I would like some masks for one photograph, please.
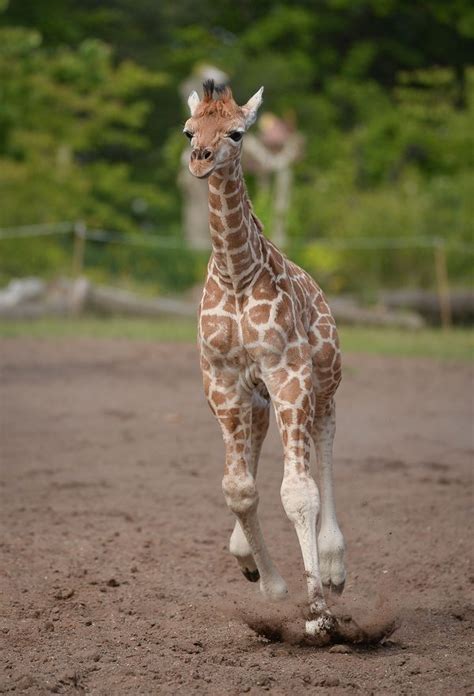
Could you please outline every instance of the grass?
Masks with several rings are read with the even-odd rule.
[[[452,329],[445,331],[438,329],[424,329],[415,331],[377,328],[349,327],[342,327],[340,331],[342,348],[344,352],[364,353],[383,355],[418,357],[428,357],[446,360],[472,360],[474,356],[474,331],[470,329]]]
[[[86,337],[116,339],[128,339],[175,342],[194,342],[196,338],[196,321],[192,319],[169,319],[151,320],[147,319],[93,318],[63,319],[56,318],[31,321],[0,320],[0,338],[28,337],[41,339]],[[341,327],[340,332],[343,351],[348,352],[384,355],[430,357],[445,360],[468,360],[474,358],[474,331],[469,329],[453,329],[447,332],[436,329],[426,329],[415,331],[406,331],[391,329],[374,329],[359,327]]]
[[[196,340],[196,319],[159,319],[155,320],[138,318],[129,319],[117,318],[92,318],[48,318],[31,321],[0,320],[0,337],[8,338],[13,337],[53,338],[86,337],[116,339],[121,338],[143,340],[173,342],[192,342]]]

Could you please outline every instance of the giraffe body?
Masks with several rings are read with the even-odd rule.
[[[285,257],[262,233],[262,226],[254,214],[247,194],[240,164],[241,135],[255,119],[261,100],[261,90],[243,107],[236,106],[229,89],[215,89],[213,83],[207,83],[203,102],[194,93],[189,100],[192,115],[184,128],[193,145],[190,168],[193,175],[209,178],[210,229],[213,248],[199,311],[199,341],[204,388],[210,406],[221,427],[226,451],[223,490],[226,502],[237,518],[230,542],[230,551],[236,557],[245,576],[252,581],[260,580],[261,592],[272,600],[286,596],[286,585],[273,564],[264,541],[257,516],[258,498],[256,478],[260,450],[268,428],[270,403],[274,408],[284,450],[284,469],[281,497],[287,515],[294,525],[301,548],[308,586],[309,617],[305,627],[309,634],[328,637],[335,624],[324,599],[323,584],[338,592],[342,591],[345,579],[343,538],[336,519],[332,486],[331,459],[335,425],[334,395],[341,379],[341,360],[335,323],[321,290],[309,275]],[[318,488],[310,473],[309,466],[311,440],[315,445],[320,472],[322,503],[320,507]],[[321,520],[318,539],[316,529],[319,515]]]

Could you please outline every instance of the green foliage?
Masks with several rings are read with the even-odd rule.
[[[160,197],[151,185],[134,179],[130,162],[134,154],[148,145],[143,129],[143,124],[150,107],[144,96],[146,91],[163,84],[164,78],[128,61],[115,65],[109,48],[97,39],[86,39],[75,49],[61,47],[51,50],[42,45],[40,34],[36,31],[5,27],[0,32],[0,192],[2,203],[0,210],[0,226],[85,219],[89,225],[131,233],[138,227],[132,204],[137,199],[143,200],[151,211],[166,203],[166,194]],[[50,245],[43,246],[37,240],[34,244],[34,266],[55,267],[58,261],[58,253],[52,253]]]
[[[474,184],[473,167],[474,145],[474,68],[466,69],[465,86],[466,107],[456,108],[454,75],[446,69],[433,69],[401,74],[390,102],[378,86],[368,84],[354,91],[353,105],[359,124],[348,131],[338,132],[338,144],[329,139],[322,143],[319,154],[316,145],[313,156],[323,164],[311,167],[308,162],[302,165],[305,181],[297,187],[289,220],[291,236],[298,241],[312,239],[351,240],[380,238],[410,245],[412,238],[441,238],[452,249],[449,255],[451,277],[458,283],[469,281],[472,268],[472,240],[474,212]],[[316,248],[300,255],[299,261],[317,276],[323,275],[329,291],[373,289],[381,284],[427,286],[433,283],[433,258],[431,249],[396,252],[350,250],[330,254],[330,263],[325,263],[325,255]],[[365,108],[359,99],[364,93],[371,96],[377,108]],[[317,205],[311,204],[316,192]]]
[[[380,285],[433,285],[432,250],[336,249],[329,245],[342,241],[382,238],[392,240],[437,237],[446,240],[450,274],[456,285],[469,282],[472,263],[473,200],[474,9],[468,1],[410,3],[399,0],[262,0],[258,2],[167,0],[84,0],[80,4],[70,0],[14,0],[0,5],[0,226],[83,219],[91,226],[131,235],[139,231],[170,237],[180,246],[181,203],[176,181],[183,146],[180,126],[186,114],[178,87],[199,63],[213,64],[229,73],[236,97],[242,102],[264,83],[266,108],[294,122],[305,137],[305,156],[295,169],[295,184],[288,219],[291,253],[331,291],[355,290],[369,294]],[[92,245],[86,259],[95,273],[101,265],[108,273],[134,274],[148,283],[155,272],[159,288],[179,290],[195,282],[204,269],[203,258],[183,250],[133,250],[106,245],[99,250]],[[5,277],[18,268],[53,270],[66,260],[67,243],[19,245],[19,255],[0,266]],[[255,207],[271,237],[272,213],[268,194],[253,189]],[[326,247],[310,246],[315,239],[328,243]]]
[[[123,286],[128,284],[128,278],[135,278],[139,280],[143,288],[150,287],[157,291],[164,293],[170,290],[180,292],[200,282],[204,277],[209,255],[208,251],[197,251],[188,249],[182,244],[169,248],[154,245],[152,236],[149,245],[140,245],[116,244],[108,246],[98,243],[88,242],[86,247],[85,266],[90,276],[101,282]]]

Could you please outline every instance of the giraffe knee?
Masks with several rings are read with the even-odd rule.
[[[316,520],[319,513],[320,503],[318,488],[313,478],[307,473],[299,474],[295,472],[285,476],[281,486],[281,499],[286,513],[289,519],[295,524],[303,522],[306,518],[310,517]]]
[[[237,515],[245,514],[258,505],[258,495],[254,479],[250,474],[244,475],[240,475],[231,473],[227,473],[224,477],[222,483],[222,488],[226,502],[229,508]]]

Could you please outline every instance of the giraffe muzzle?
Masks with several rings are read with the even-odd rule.
[[[213,151],[209,148],[194,148],[191,153],[191,161],[200,160],[204,160],[208,162],[212,161],[214,158]]]
[[[189,165],[189,169],[193,175],[199,178],[206,178],[211,174],[214,169],[215,165],[214,151],[209,148],[194,148],[191,153]]]

